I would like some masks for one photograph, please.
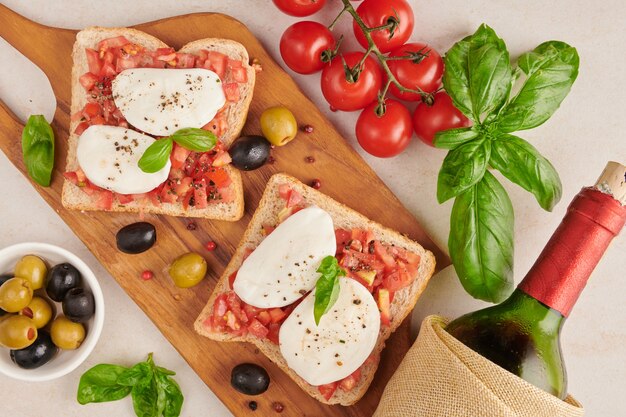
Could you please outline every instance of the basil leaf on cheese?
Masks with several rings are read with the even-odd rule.
[[[169,138],[188,150],[199,152],[205,152],[214,148],[217,142],[217,137],[211,132],[203,129],[195,128],[185,128],[177,131]]]
[[[148,147],[138,162],[138,165],[143,172],[150,173],[154,173],[162,169],[167,163],[173,147],[173,143],[171,138],[162,138],[164,139],[157,140]]]
[[[329,311],[336,301],[338,297],[340,288],[339,283],[339,277],[346,275],[345,271],[339,267],[337,259],[333,256],[327,256],[322,261],[316,272],[322,273],[316,284],[314,311],[315,322],[318,326],[322,316]]]

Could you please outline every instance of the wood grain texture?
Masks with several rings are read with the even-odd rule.
[[[295,83],[268,54],[256,38],[243,24],[228,16],[208,13],[181,16],[135,26],[176,48],[196,39],[211,37],[229,38],[241,42],[248,50],[251,57],[260,60],[264,70],[258,76],[253,100],[243,134],[259,134],[259,114],[269,106],[284,105],[291,109],[300,123],[315,126],[312,134],[300,133],[292,143],[273,152],[275,163],[243,175],[247,213],[242,220],[234,223],[158,216],[145,216],[157,229],[158,241],[150,251],[140,255],[127,255],[115,250],[115,234],[122,226],[139,220],[134,214],[97,212],[85,213],[65,210],[61,205],[61,191],[69,125],[71,53],[76,31],[46,27],[30,21],[0,5],[0,35],[44,71],[50,81],[57,100],[57,107],[52,125],[56,135],[56,163],[51,186],[47,189],[32,184],[42,196],[57,212],[206,383],[235,415],[247,415],[249,398],[236,392],[229,386],[230,372],[234,365],[247,361],[262,364],[270,374],[272,383],[267,393],[255,399],[264,415],[274,401],[283,402],[286,416],[368,416],[373,413],[385,385],[410,345],[408,319],[389,341],[381,359],[381,366],[369,391],[359,403],[351,407],[325,406],[305,394],[281,371],[250,345],[213,342],[196,334],[193,329],[193,322],[208,299],[210,292],[234,251],[259,200],[267,180],[275,172],[285,171],[306,183],[317,177],[323,183],[322,191],[374,220],[408,235],[436,254],[438,270],[449,265],[449,259],[432,241],[416,220],[300,90]],[[173,258],[188,251],[196,251],[206,256],[210,268],[209,277],[196,287],[185,290],[173,286],[165,270]],[[4,104],[0,102],[0,147],[21,172],[25,174],[20,145],[22,125]],[[149,282],[138,278],[144,269],[152,269],[157,276]],[[209,253],[202,247],[209,239],[218,242],[217,250]],[[305,163],[306,156],[314,156],[315,163]],[[106,300],[109,309],[114,307],[115,300]],[[187,230],[191,221],[197,226],[195,230]]]

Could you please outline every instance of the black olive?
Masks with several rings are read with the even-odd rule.
[[[65,316],[71,321],[79,323],[83,323],[89,320],[93,315],[95,311],[95,303],[93,295],[91,292],[82,288],[73,288],[66,293],[62,303],[62,309]]]
[[[264,165],[267,161],[270,155],[271,144],[262,136],[242,136],[230,147],[229,151],[232,161],[232,165],[241,170],[247,171],[256,169]]]
[[[48,272],[46,291],[48,295],[53,301],[60,302],[63,300],[67,292],[72,288],[80,286],[81,282],[81,274],[74,266],[68,263],[64,263],[53,266]]]
[[[120,229],[116,235],[117,248],[124,253],[133,254],[139,254],[151,248],[156,241],[156,230],[154,226],[147,222],[138,222],[136,223],[130,224]]]
[[[259,365],[248,363],[244,363],[234,367],[231,373],[231,385],[238,391],[244,394],[251,395],[258,395],[264,392],[268,389],[270,381],[267,371]]]
[[[37,339],[29,346],[23,349],[10,351],[10,356],[13,362],[23,369],[35,369],[45,364],[54,356],[58,349],[53,343],[49,334],[46,330],[39,329]]]

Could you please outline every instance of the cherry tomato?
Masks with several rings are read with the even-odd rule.
[[[283,12],[289,15],[294,16],[301,17],[310,15],[315,13],[319,11],[325,4],[327,0],[273,0],[274,4]]]
[[[411,53],[421,52],[428,55],[417,63],[411,60],[391,60],[387,61],[389,68],[401,85],[406,88],[415,89],[419,89],[427,93],[434,93],[441,85],[441,80],[444,66],[441,56],[433,49],[423,43],[407,43],[389,54],[390,57],[396,57],[405,56]],[[421,99],[421,94],[401,92],[392,82],[390,89],[393,95],[402,100],[417,101]]]
[[[382,53],[390,52],[404,44],[412,34],[414,26],[414,16],[411,7],[406,0],[366,0],[357,8],[357,12],[367,27],[375,27],[382,26],[388,23],[390,17],[397,17],[399,24],[390,40],[390,32],[388,29],[375,31],[371,33],[374,42]],[[361,29],[355,21],[353,23],[353,30],[358,41],[364,48],[368,48],[368,43]]]
[[[396,156],[406,149],[410,142],[412,134],[412,129],[411,116],[409,110],[398,101],[391,99],[386,99],[386,113],[382,116],[378,116],[375,111],[378,102],[372,103],[361,112],[356,124],[356,133],[357,139],[362,148],[370,154],[378,157],[385,158]]]
[[[415,132],[420,139],[425,143],[432,147],[435,134],[440,131],[454,128],[467,127],[471,125],[471,121],[464,115],[453,105],[452,100],[446,92],[440,91],[434,95],[434,102],[430,106],[424,103],[418,105],[413,115],[413,124]]]
[[[333,50],[335,47],[335,41],[329,29],[325,26],[317,22],[309,21],[302,21],[294,24],[287,28],[283,34],[280,41],[280,53],[286,65],[295,72],[302,74],[310,74],[321,70],[325,64],[322,60],[322,53],[326,50]]]
[[[333,59],[330,64],[326,65],[322,71],[321,82],[322,93],[332,108],[345,111],[352,111],[361,109],[376,100],[378,92],[382,86],[383,78],[382,70],[376,60],[369,55],[365,61],[355,81],[347,81],[341,55]],[[352,52],[342,56],[346,64],[351,68],[356,67],[365,54],[361,52]]]

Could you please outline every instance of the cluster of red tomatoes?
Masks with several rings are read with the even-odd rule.
[[[411,7],[406,0],[363,0],[355,11],[367,28],[389,26],[369,33],[380,54],[370,53],[366,58],[364,51],[338,52],[337,41],[328,27],[313,21],[300,21],[287,28],[280,41],[280,53],[286,65],[294,71],[303,74],[311,74],[322,70],[321,91],[333,110],[351,111],[362,110],[356,125],[357,140],[364,150],[377,157],[390,157],[398,155],[408,146],[414,131],[421,140],[432,146],[435,133],[446,129],[469,126],[470,122],[453,104],[451,98],[440,88],[444,65],[441,56],[427,44],[416,42],[407,43],[413,31],[414,17]],[[289,15],[301,17],[315,13],[325,6],[326,0],[272,0],[278,8]],[[354,18],[353,31],[360,45],[367,50],[371,46],[362,28]],[[388,91],[399,100],[385,97],[384,102],[379,101],[379,94],[385,91],[391,75],[405,88],[421,93],[403,91],[390,81]],[[421,101],[412,115],[406,106],[401,101]],[[395,21],[393,29],[389,25]]]

